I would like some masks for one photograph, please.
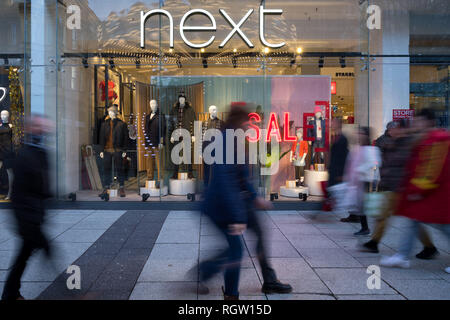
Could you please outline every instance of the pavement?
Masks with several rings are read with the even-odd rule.
[[[47,261],[41,252],[37,252],[30,260],[22,280],[22,295],[27,299],[66,299],[199,300],[222,299],[223,275],[219,274],[207,283],[210,290],[208,295],[198,295],[198,273],[196,267],[198,262],[213,256],[225,247],[225,242],[206,217],[195,211],[136,210],[50,210],[45,230],[55,249],[54,259]],[[262,278],[255,252],[256,238],[249,230],[243,236],[245,249],[240,280],[240,296],[244,300],[355,300],[450,299],[450,274],[445,273],[444,268],[450,265],[449,241],[442,233],[431,227],[427,227],[440,254],[436,259],[424,261],[411,257],[411,269],[400,269],[380,268],[381,285],[369,290],[368,279],[371,275],[367,268],[373,265],[378,266],[381,255],[390,255],[395,252],[405,228],[405,218],[393,217],[388,230],[380,245],[380,254],[360,252],[356,246],[369,238],[352,236],[360,225],[339,222],[340,216],[333,213],[317,211],[259,211],[269,239],[269,257],[279,279],[292,285],[294,291],[290,294],[265,294],[261,292]],[[7,274],[20,243],[15,236],[10,210],[0,210],[0,291],[2,291]],[[67,283],[72,274],[66,272],[70,265],[79,266],[81,287],[69,290]],[[414,248],[414,254],[422,249],[418,240]],[[375,221],[369,220],[372,229]]]

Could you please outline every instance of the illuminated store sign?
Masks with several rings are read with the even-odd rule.
[[[180,22],[180,35],[185,44],[193,48],[204,48],[210,46],[215,39],[214,35],[210,37],[208,41],[198,44],[194,44],[186,38],[185,32],[188,31],[208,31],[215,32],[217,28],[215,18],[209,11],[202,9],[194,9],[185,13]],[[172,15],[167,10],[159,9],[155,9],[145,13],[141,10],[140,29],[140,44],[141,48],[145,48],[145,23],[148,18],[154,15],[165,15],[169,20],[169,38],[170,48],[174,48],[174,23]],[[253,43],[249,40],[245,34],[240,28],[255,10],[250,9],[238,23],[237,23],[229,16],[225,10],[219,8],[219,11],[225,19],[233,28],[224,40],[220,43],[219,48],[223,48],[235,33],[238,33],[248,47],[252,48],[254,47]],[[272,48],[279,48],[284,46],[285,42],[274,44],[268,42],[265,38],[265,33],[264,29],[265,21],[264,19],[266,14],[277,14],[281,15],[284,11],[281,9],[266,9],[262,6],[259,7],[259,37],[262,44],[267,47]],[[190,16],[195,14],[207,16],[211,23],[211,26],[185,26],[186,20],[188,20]]]
[[[281,131],[278,119],[279,119],[278,115],[271,111],[268,122],[266,133],[264,138],[266,142],[271,142],[272,136],[279,142],[293,142],[297,139],[295,135],[290,135],[291,129],[291,116],[289,112],[283,112],[284,125]],[[251,135],[247,136],[248,142],[258,142],[261,138],[261,127],[260,127],[262,120],[260,114],[256,113],[249,113],[249,127],[255,132]],[[310,123],[310,119],[314,119],[314,113],[303,113],[302,117],[303,127],[303,136],[305,141],[315,141],[314,137],[308,135],[309,130],[315,127]],[[326,126],[328,126],[330,109],[328,101],[316,101],[314,105],[324,107]],[[325,147],[314,149],[318,152],[323,152],[329,147],[329,138],[328,134],[325,138]]]

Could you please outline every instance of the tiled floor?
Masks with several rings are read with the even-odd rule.
[[[194,211],[130,211],[58,210],[49,212],[49,222],[45,228],[58,252],[50,264],[39,254],[32,258],[24,275],[22,293],[27,298],[35,298],[41,294],[41,298],[77,298],[60,292],[66,288],[54,284],[67,278],[64,272],[74,262],[82,264],[84,269],[82,284],[89,283],[88,288],[84,288],[83,297],[89,299],[175,299],[198,300],[222,299],[223,276],[219,274],[207,283],[211,293],[207,295],[198,295],[198,263],[220,252],[227,244],[207,218]],[[449,242],[436,229],[428,228],[441,254],[436,260],[424,261],[412,258],[411,269],[397,269],[381,268],[381,289],[368,289],[367,284],[368,277],[367,266],[378,265],[381,255],[392,255],[397,248],[405,221],[398,217],[393,218],[387,233],[380,247],[380,254],[360,252],[356,246],[369,238],[353,236],[359,225],[338,222],[340,217],[330,213],[314,211],[272,211],[259,213],[268,236],[270,260],[280,280],[293,285],[293,293],[284,295],[266,295],[261,293],[262,275],[255,254],[256,236],[248,231],[244,234],[245,247],[240,282],[241,299],[269,300],[350,299],[450,299],[450,274],[444,273],[444,266],[450,266]],[[0,213],[0,291],[3,286],[9,267],[17,246],[8,212],[3,209]],[[422,249],[418,242],[413,249],[415,253]]]
[[[268,213],[260,213],[270,239],[269,250],[270,260],[281,281],[290,283],[293,287],[293,293],[285,295],[265,295],[261,293],[262,277],[255,253],[256,237],[248,231],[244,236],[246,251],[244,255],[240,283],[240,294],[245,299],[389,299],[450,299],[450,281],[442,266],[450,263],[449,247],[446,239],[439,236],[439,232],[433,229],[429,229],[441,251],[439,259],[425,262],[413,259],[411,270],[381,268],[381,289],[368,289],[367,284],[368,277],[367,266],[379,264],[380,255],[360,252],[356,246],[367,238],[355,238],[352,233],[358,230],[358,224],[345,224],[338,221],[340,217],[322,212],[273,211]],[[195,268],[197,262],[213,255],[225,247],[225,242],[206,218],[199,213],[175,211],[169,214],[168,218],[163,226],[156,245],[139,278],[130,299],[221,299],[222,275],[218,275],[207,284],[210,290],[210,295],[197,295],[197,286],[198,274]],[[388,255],[393,254],[398,242],[400,230],[403,226],[402,218],[392,218],[391,226],[386,234],[387,244],[380,244],[381,254]],[[427,286],[427,290],[420,291],[420,286]],[[431,279],[429,286],[423,279]],[[420,250],[420,246],[416,245],[416,250]]]

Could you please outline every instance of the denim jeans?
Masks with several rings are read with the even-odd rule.
[[[224,235],[228,243],[228,249],[222,252],[212,259],[202,262],[199,267],[200,271],[200,281],[207,281],[224,268],[225,270],[224,276],[225,284],[225,290],[224,294],[230,296],[239,296],[239,282],[241,263],[243,252],[242,235],[230,235],[225,228],[220,228],[220,230]]]
[[[400,248],[398,253],[405,258],[409,258],[416,238],[421,232],[426,232],[422,223],[415,220],[409,220],[409,227],[401,240]],[[450,224],[430,224],[430,225],[443,232],[447,237],[450,242]]]

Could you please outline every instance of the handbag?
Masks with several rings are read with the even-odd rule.
[[[371,193],[366,193],[364,200],[364,212],[366,216],[371,217],[377,217],[380,215],[385,203],[387,193],[385,192],[369,192]]]

